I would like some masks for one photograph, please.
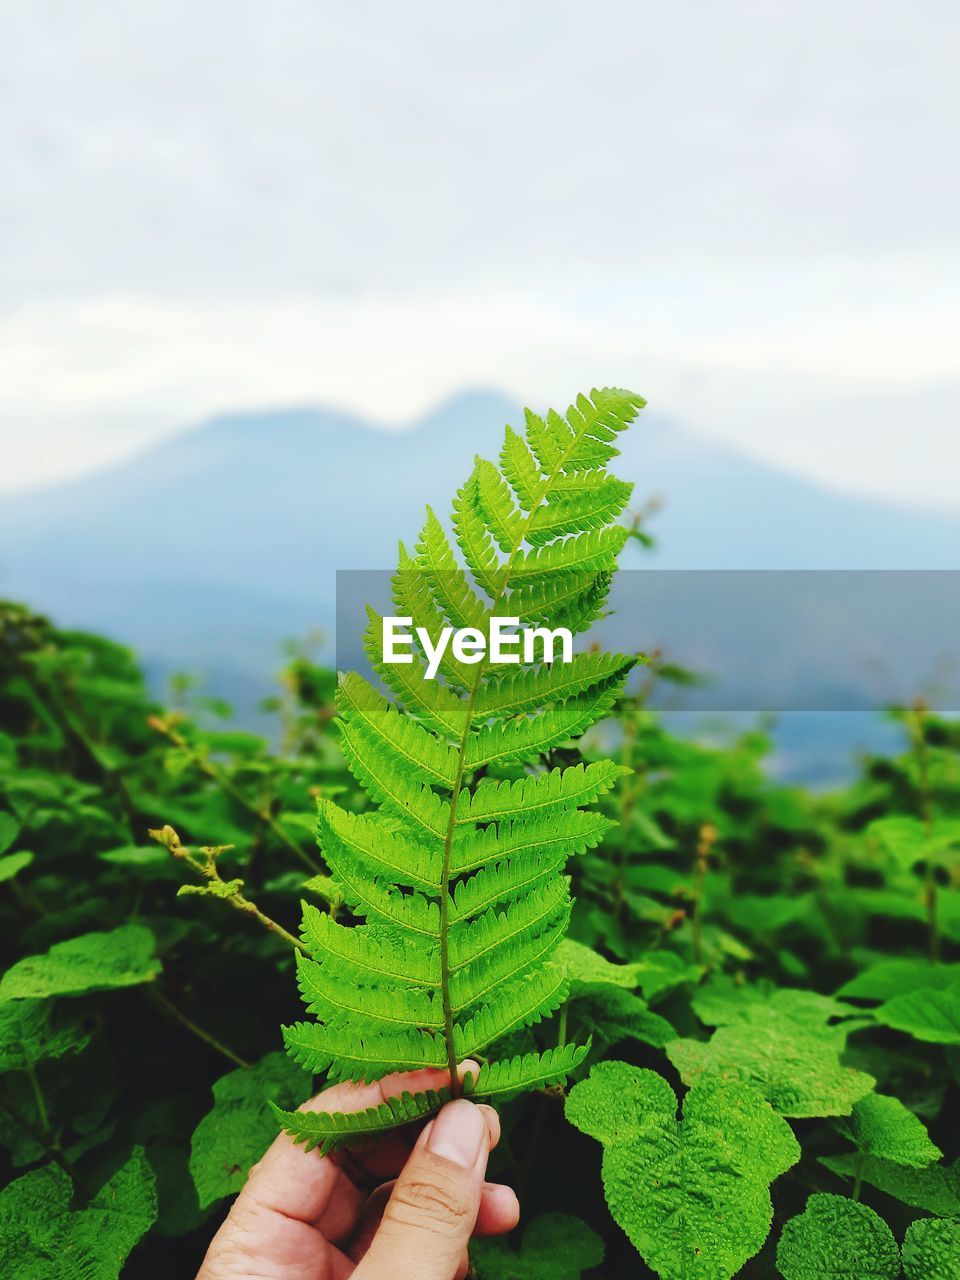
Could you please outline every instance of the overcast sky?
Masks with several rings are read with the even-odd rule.
[[[605,381],[635,386],[665,416],[827,483],[960,510],[958,287],[960,283],[960,16],[951,0],[809,0],[802,5],[591,0],[468,4],[233,0],[0,0],[0,488],[22,488],[99,466],[216,411],[309,401],[343,403],[397,425],[462,385],[490,385],[541,403]]]

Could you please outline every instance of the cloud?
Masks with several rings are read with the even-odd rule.
[[[960,455],[954,427],[954,389],[960,382],[960,362],[950,341],[948,305],[936,297],[924,304],[891,293],[884,308],[875,293],[858,302],[853,285],[843,308],[834,307],[828,319],[811,281],[795,282],[793,305],[783,308],[784,278],[766,300],[755,280],[738,296],[731,281],[719,312],[713,301],[722,284],[707,280],[671,295],[662,287],[620,299],[610,315],[594,315],[572,299],[539,301],[500,289],[332,300],[302,297],[208,303],[119,297],[25,308],[0,320],[0,347],[9,357],[0,368],[0,397],[23,445],[4,470],[6,488],[87,469],[211,413],[259,406],[311,402],[342,402],[396,428],[467,383],[504,387],[523,400],[561,402],[581,386],[611,382],[637,386],[657,411],[820,481],[921,502],[956,503],[953,481]]]
[[[796,10],[739,0],[723,6],[564,0],[473,7],[373,2],[321,7],[309,0],[151,4],[30,0],[0,12],[5,98],[0,134],[5,160],[0,220],[0,399],[4,407],[2,488],[87,470],[219,408],[308,400],[339,401],[398,422],[463,383],[494,382],[528,398],[566,397],[580,383],[634,380],[662,410],[782,464],[834,482],[918,500],[955,502],[946,478],[958,457],[948,429],[948,391],[960,378],[950,343],[960,262],[960,172],[948,160],[960,111],[955,7],[944,0],[906,9],[892,0],[814,1]]]

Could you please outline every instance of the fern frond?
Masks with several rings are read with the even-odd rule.
[[[507,606],[509,616],[518,616],[523,624],[565,626],[575,634],[586,631],[593,622],[602,616],[611,580],[610,573],[576,572],[558,572],[517,585],[510,593]]]
[[[580,735],[609,712],[620,693],[626,676],[626,672],[620,677],[614,677],[592,690],[550,707],[541,714],[485,726],[469,740],[465,756],[468,768],[477,769],[495,762],[506,762],[533,758],[572,738]]]
[[[598,812],[573,808],[546,816],[539,814],[526,818],[482,828],[458,828],[454,835],[451,856],[451,875],[457,877],[500,859],[525,855],[535,858],[549,857],[555,853],[565,860],[597,846],[614,822]]]
[[[541,664],[491,679],[479,688],[474,707],[475,718],[479,721],[497,716],[516,715],[542,707],[546,701],[558,701],[573,697],[614,680],[624,681],[638,661],[636,657],[592,651],[575,653],[570,663]]]
[[[442,888],[435,853],[404,834],[391,830],[378,815],[354,814],[342,809],[333,802],[320,799],[318,806],[318,841],[330,865],[361,861],[372,876],[391,879],[395,884],[414,888],[428,895],[437,896]]]
[[[354,673],[348,673],[338,682],[336,705],[343,722],[350,726],[361,726],[362,736],[374,741],[396,762],[400,763],[410,775],[428,783],[438,783],[452,789],[456,773],[457,756],[453,748],[408,717],[403,716],[362,677]]]
[[[628,530],[621,526],[612,526],[581,533],[518,553],[512,567],[513,579],[521,583],[546,575],[564,573],[597,573],[612,570],[628,536]]]
[[[488,609],[472,590],[465,573],[457,562],[442,526],[432,510],[428,507],[426,521],[417,544],[418,562],[425,571],[438,611],[456,628],[474,627],[482,629],[486,623]]]
[[[512,552],[523,537],[524,518],[514,505],[508,486],[490,462],[480,459],[476,466],[477,495],[479,510],[492,536],[504,552]]]
[[[451,974],[486,957],[501,944],[512,947],[520,959],[530,953],[542,931],[549,929],[560,919],[568,923],[571,907],[568,880],[554,878],[524,897],[519,899],[501,911],[492,909],[471,921],[458,923],[451,928],[449,938],[449,967]]]
[[[381,643],[383,618],[372,609],[368,609],[368,624],[364,637],[364,648],[373,669],[407,712],[415,716],[429,728],[449,738],[460,738],[466,722],[465,704],[454,691],[439,681],[426,680],[426,666],[416,653],[412,654],[412,662],[406,665],[383,662]]]
[[[489,822],[591,804],[613,787],[618,778],[631,771],[609,760],[600,760],[585,766],[581,764],[513,781],[483,779],[474,793],[457,812],[457,822]]]
[[[590,1041],[582,1045],[570,1044],[548,1050],[542,1054],[532,1053],[481,1065],[476,1079],[468,1074],[465,1084],[465,1094],[482,1099],[501,1099],[531,1089],[546,1087],[561,1082],[585,1060],[591,1048]]]
[[[356,913],[364,915],[372,922],[384,924],[408,936],[408,943],[421,946],[440,936],[440,910],[436,902],[415,893],[407,894],[385,882],[371,879],[362,868],[352,865],[348,859],[341,860],[327,850],[327,861],[339,883],[344,902]]]
[[[318,1147],[321,1155],[326,1155],[344,1145],[373,1137],[394,1128],[423,1119],[438,1112],[450,1098],[450,1089],[412,1094],[408,1092],[358,1112],[284,1111],[271,1101],[270,1105],[282,1128],[296,1143],[305,1145],[307,1151]]]
[[[534,512],[539,505],[544,489],[544,482],[536,461],[523,438],[507,426],[505,432],[505,439],[500,456],[500,464],[503,474],[513,489],[519,504],[525,512]]]
[[[358,723],[342,720],[339,726],[341,748],[349,768],[371,797],[406,824],[419,836],[442,841],[448,824],[448,804],[415,777],[407,776],[400,761],[385,747],[381,740]]]
[[[412,662],[386,663],[382,652],[383,618],[370,610],[363,643],[388,696],[355,674],[343,676],[336,697],[342,755],[372,807],[356,814],[324,798],[318,805],[318,835],[340,899],[354,918],[343,924],[306,906],[297,980],[312,1020],[284,1028],[287,1049],[304,1067],[331,1080],[374,1081],[392,1072],[439,1066],[449,1072],[452,1091],[495,1097],[559,1081],[583,1059],[586,1048],[573,1046],[482,1066],[478,1079],[460,1086],[456,1063],[551,1015],[567,996],[565,968],[553,960],[568,927],[572,902],[566,860],[599,843],[611,822],[590,807],[627,771],[609,760],[544,770],[543,754],[573,741],[614,706],[636,658],[582,653],[569,662],[527,663],[522,655],[507,675],[484,659],[464,663],[447,644],[428,680],[426,661],[448,627],[473,629],[488,636],[491,617],[518,617],[523,625],[584,631],[603,612],[615,563],[628,532],[616,524],[632,488],[606,471],[618,436],[644,402],[615,388],[580,397],[563,415],[526,413],[525,435],[507,429],[499,466],[479,458],[453,503],[452,538],[430,508],[412,557],[401,544],[392,588],[394,612],[412,621]],[[325,1150],[434,1113],[448,1093],[396,1098],[355,1116],[311,1112],[282,1115],[288,1133]],[[529,771],[515,781],[486,776],[488,768],[519,762]]]
[[[449,917],[451,924],[476,916],[491,908],[537,889],[542,883],[561,869],[567,859],[562,850],[551,855],[538,853],[534,856],[511,858],[483,867],[469,878],[458,883],[453,891]]]
[[[555,912],[547,926],[529,930],[526,939],[515,948],[493,950],[454,971],[451,976],[450,990],[454,1007],[459,1010],[468,1010],[488,997],[499,985],[526,973],[547,961],[556,950],[566,931],[568,920],[567,912]]]
[[[406,987],[417,986],[438,990],[441,984],[438,946],[434,943],[419,947],[410,947],[402,936],[370,924],[352,927],[339,924],[329,915],[308,903],[304,903],[301,939],[311,956],[339,974],[343,981],[360,985],[399,983]]]
[[[537,510],[532,517],[528,541],[536,547],[563,535],[601,529],[623,512],[634,486],[611,477],[585,472],[573,477],[565,477],[565,484],[555,497]],[[585,482],[586,477],[590,477],[590,483]]]
[[[397,616],[411,616],[417,628],[425,630],[430,637],[432,645],[436,644],[443,629],[448,623],[437,606],[429,577],[419,560],[411,558],[401,542],[399,549],[399,566],[392,582],[393,601]],[[440,670],[446,680],[456,689],[466,691],[476,676],[476,668],[457,662],[449,646],[444,650],[440,663]]]
[[[452,524],[465,561],[477,584],[491,599],[497,595],[500,585],[503,566],[495,548],[480,507],[478,478],[476,467],[470,478],[457,495],[453,504]]]
[[[305,1145],[307,1150],[318,1148],[322,1156],[344,1145],[375,1137],[394,1128],[426,1118],[437,1113],[451,1097],[450,1088],[414,1094],[407,1093],[358,1112],[284,1111],[274,1103],[270,1105],[282,1128],[296,1143]],[[478,1075],[468,1074],[464,1082],[464,1094],[478,1100],[502,1100],[528,1090],[547,1087],[563,1081],[584,1061],[591,1047],[589,1042],[583,1045],[570,1045],[481,1065]]]
[[[455,1024],[455,1044],[458,1059],[472,1057],[493,1041],[520,1029],[537,1023],[560,1007],[564,1000],[569,986],[562,968],[547,965],[497,989],[497,994],[463,1025]]]
[[[367,1030],[359,1034],[347,1027],[303,1022],[283,1027],[284,1042],[288,1052],[300,1065],[313,1074],[326,1072],[330,1081],[350,1080],[369,1083],[395,1072],[445,1066],[447,1058],[443,1037],[412,1028],[388,1032]]]
[[[443,1010],[438,1000],[422,989],[409,989],[344,983],[342,970],[309,959],[298,953],[297,958],[298,987],[307,1009],[322,1022],[335,1024],[347,1017],[361,1019],[374,1030],[413,1026],[438,1032],[443,1026]]]

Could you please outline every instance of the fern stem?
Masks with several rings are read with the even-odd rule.
[[[473,710],[480,681],[480,670],[468,695],[464,725],[460,741],[450,811],[444,845],[440,893],[440,956],[442,1001],[444,1020],[444,1035],[450,1079],[451,1097],[460,1097],[462,1087],[459,1075],[455,1041],[450,977],[449,942],[450,872],[453,834],[455,829],[458,802],[465,770],[466,749],[473,718]]]
[[[444,1035],[452,1098],[461,1096],[462,1086],[459,1078],[450,982],[449,947],[449,914],[451,853],[459,800],[465,771],[466,750],[472,725],[475,701],[487,664],[486,660],[479,664],[466,702],[464,724],[458,747],[456,768],[444,846],[440,893],[440,948],[441,992],[444,1017]],[[543,482],[537,501],[528,513],[503,566],[487,619],[494,617],[509,584],[512,567],[531,528],[534,518],[585,432],[585,428],[573,433],[571,441],[550,473],[542,477]]]

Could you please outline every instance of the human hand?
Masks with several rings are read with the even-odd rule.
[[[483,1181],[489,1154],[500,1138],[499,1118],[493,1108],[460,1099],[450,1103],[417,1133],[407,1128],[394,1131],[372,1145],[323,1157],[305,1150],[282,1133],[255,1167],[210,1246],[196,1280],[427,1280],[463,1280],[467,1273],[467,1245],[471,1236],[503,1234],[516,1226],[520,1208],[511,1188]],[[373,1085],[339,1084],[304,1105],[303,1110],[357,1111],[380,1103],[385,1097],[443,1087],[449,1078],[444,1070],[427,1070],[390,1076]],[[460,1067],[461,1076],[479,1069],[469,1061]]]

